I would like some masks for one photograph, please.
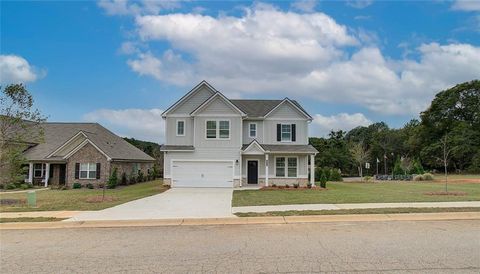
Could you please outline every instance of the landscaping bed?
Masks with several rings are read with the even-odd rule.
[[[45,217],[19,217],[17,218],[0,218],[0,223],[28,222],[46,222],[61,221],[67,219],[65,218]]]
[[[419,182],[397,183],[387,182],[363,183],[329,182],[327,185],[327,191],[313,191],[310,189],[300,189],[295,191],[291,191],[284,189],[276,189],[267,191],[257,190],[248,190],[234,191],[232,202],[233,206],[281,205],[290,204],[321,204],[332,203],[336,204],[341,203],[382,203],[405,202],[437,202],[460,201],[480,201],[480,185],[477,183],[459,183],[449,186],[449,192],[463,192],[468,195],[427,195],[424,193],[443,191],[445,186],[441,183],[429,182]]]
[[[101,201],[103,194],[103,189],[87,189],[51,190],[38,191],[36,194],[37,200],[37,207],[33,208],[29,207],[23,202],[16,204],[4,204],[0,205],[0,211],[5,212],[32,211],[82,210],[98,210],[107,208],[127,202],[163,192],[169,188],[163,185],[163,180],[157,180],[146,182],[113,189],[107,189],[105,194],[107,199]],[[26,193],[1,193],[0,199],[4,200],[17,200],[24,201],[26,198]]]

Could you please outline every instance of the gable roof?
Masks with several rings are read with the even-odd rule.
[[[44,131],[43,142],[38,144],[27,150],[24,154],[27,159],[33,161],[35,160],[42,161],[54,160],[47,157],[52,155],[54,151],[58,150],[73,138],[79,134],[85,135],[87,140],[91,142],[108,157],[114,160],[126,160],[153,161],[154,159],[145,153],[97,123],[47,123],[40,124]]]
[[[207,106],[216,98],[221,98],[224,102],[235,110],[239,112],[242,116],[246,116],[247,114],[240,109],[227,98],[220,92],[217,91],[217,92],[203,103],[190,113],[190,115],[194,115],[198,112],[203,108]]]
[[[310,120],[314,120],[313,119],[299,104],[295,101],[290,100],[289,98],[286,98],[283,100],[276,106],[272,109],[266,114],[264,116],[266,117],[272,113],[274,112],[274,110],[281,106],[283,104],[288,103],[290,104],[306,117]]]
[[[208,89],[212,91],[212,96],[219,91],[216,90],[216,89],[207,82],[204,80],[203,80],[193,88],[186,94],[183,96],[176,102],[161,114],[162,118],[163,117],[167,116],[165,115],[172,111],[183,102],[186,100],[194,94],[204,86],[208,87]]]
[[[282,103],[287,100],[291,103],[302,113],[308,118],[310,119],[312,118],[305,110],[297,101],[286,98],[283,100],[267,100],[245,99],[231,99],[230,101],[246,113],[249,118],[263,118],[270,113]]]

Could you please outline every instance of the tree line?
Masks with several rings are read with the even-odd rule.
[[[480,173],[480,80],[474,80],[466,83],[459,84],[449,89],[439,92],[426,110],[420,113],[419,119],[413,119],[400,128],[391,128],[384,122],[379,122],[366,126],[360,126],[348,131],[331,131],[327,138],[313,137],[309,139],[311,145],[319,151],[315,159],[316,166],[340,169],[342,174],[352,176],[365,175],[373,175],[377,173],[377,164],[379,174],[416,174],[425,170],[443,172],[445,168],[450,172],[457,172]]]

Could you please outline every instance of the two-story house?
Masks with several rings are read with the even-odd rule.
[[[308,144],[308,124],[312,121],[312,117],[295,101],[286,98],[282,100],[230,100],[206,82],[202,81],[162,114],[166,127],[166,142],[161,148],[164,153],[164,171],[165,183],[175,187],[235,187],[256,184],[268,186],[272,184],[281,185],[298,183],[302,185],[307,184],[309,171],[313,174],[314,166],[308,163],[314,163],[314,156],[318,151]],[[310,176],[312,185],[314,176]]]

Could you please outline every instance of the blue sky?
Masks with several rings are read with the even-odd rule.
[[[455,84],[480,77],[480,1],[357,1],[292,1],[268,2],[225,1],[203,2],[199,1],[147,2],[143,1],[21,2],[1,2],[0,81],[4,84],[23,81],[35,97],[39,109],[53,121],[97,121],[121,135],[162,142],[164,129],[160,113],[204,78],[230,98],[293,98],[301,102],[315,118],[311,125],[311,135],[324,135],[331,129],[346,129],[379,121],[385,121],[394,128],[413,118],[428,105],[435,93]]]

